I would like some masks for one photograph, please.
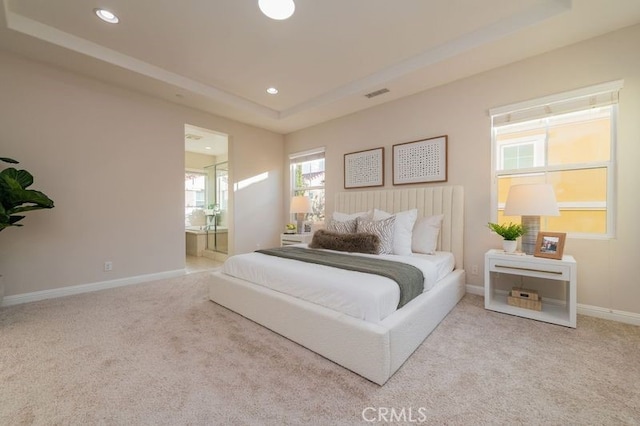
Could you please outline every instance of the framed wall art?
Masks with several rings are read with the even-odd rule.
[[[442,136],[410,142],[393,145],[393,185],[433,182],[442,182],[447,181],[447,144],[448,138],[446,134]]]
[[[562,259],[565,241],[566,237],[566,233],[546,232],[539,232],[537,238],[534,254],[535,257],[541,257],[555,259]]]
[[[344,189],[384,186],[384,147],[344,154]]]

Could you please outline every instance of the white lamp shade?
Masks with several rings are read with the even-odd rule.
[[[559,216],[560,214],[552,185],[548,184],[522,184],[510,186],[504,210],[504,216]]]
[[[200,209],[196,209],[191,213],[189,217],[189,221],[192,226],[202,226],[206,225],[206,215],[204,210]]]
[[[258,3],[260,10],[268,17],[275,20],[282,20],[287,19],[292,16],[295,10],[295,5],[293,0],[259,0]]]
[[[310,198],[306,196],[294,196],[291,201],[290,208],[290,213],[311,213],[313,212]]]

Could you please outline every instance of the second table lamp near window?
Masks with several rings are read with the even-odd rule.
[[[522,184],[510,186],[504,210],[504,216],[522,216],[522,225],[525,227],[526,231],[522,238],[522,251],[530,255],[534,254],[537,235],[540,229],[540,216],[558,216],[560,215],[554,191],[552,185],[548,184]]]
[[[310,198],[307,196],[294,196],[291,201],[290,208],[290,213],[294,213],[296,215],[297,227],[297,233],[302,233],[303,223],[307,214],[313,212]]]

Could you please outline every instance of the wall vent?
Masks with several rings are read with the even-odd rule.
[[[385,88],[381,89],[364,95],[368,98],[372,98],[389,92],[389,89]]]

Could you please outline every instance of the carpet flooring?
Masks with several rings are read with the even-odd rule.
[[[483,298],[467,294],[383,388],[206,299],[206,271],[171,279],[4,308],[0,310],[0,425],[131,425],[291,425],[430,424],[439,425],[526,424],[581,425],[640,424],[640,327],[580,316],[576,330],[483,310]]]

